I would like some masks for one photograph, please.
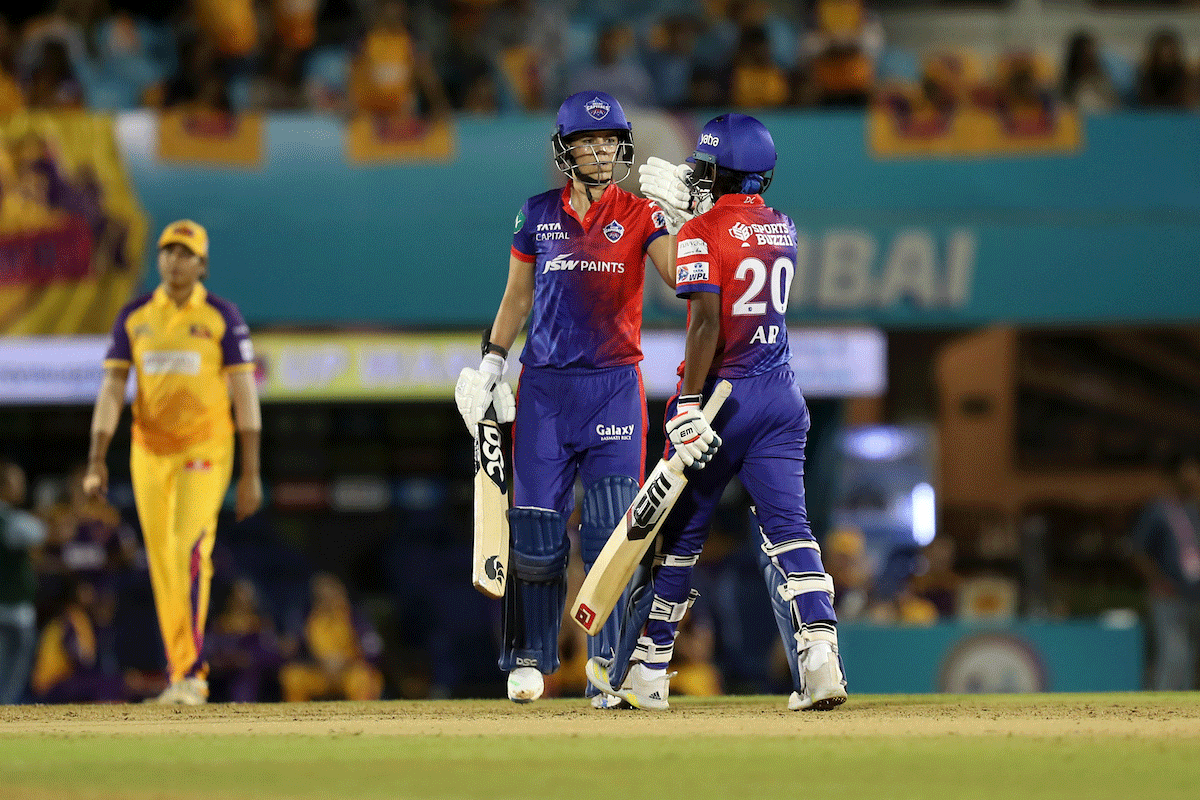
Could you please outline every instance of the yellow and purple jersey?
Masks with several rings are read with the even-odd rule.
[[[570,204],[570,187],[552,190],[528,199],[517,216],[511,253],[517,259],[534,265],[534,298],[527,339],[520,361],[527,367],[579,368],[603,368],[638,363],[642,358],[640,343],[646,252],[651,242],[666,233],[664,213],[654,204],[610,184],[581,220]]]
[[[254,356],[248,329],[236,306],[197,285],[188,301],[180,308],[169,298],[162,287],[126,305],[117,316],[104,367],[134,366],[137,374],[137,394],[133,406],[133,440],[157,456],[178,453],[204,441],[233,436],[233,427],[226,373],[232,370],[253,370]]]
[[[676,268],[678,296],[685,297],[695,292],[714,292],[721,296],[720,338],[709,375],[733,379],[759,375],[791,362],[785,316],[796,259],[796,228],[790,217],[765,205],[760,195],[730,194],[719,197],[712,210],[685,223],[678,236]]]

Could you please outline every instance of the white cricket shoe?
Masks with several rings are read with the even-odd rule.
[[[196,677],[182,679],[171,684],[153,701],[160,704],[196,706],[207,704],[209,690],[206,679]]]
[[[534,702],[542,696],[544,689],[544,680],[540,671],[532,667],[517,667],[509,673],[507,684],[507,691],[509,699],[515,703],[524,704]]]
[[[669,679],[674,673],[669,674],[663,669],[650,669],[640,662],[634,664],[629,670],[625,680],[620,688],[614,689],[611,685],[608,670],[611,662],[607,659],[594,657],[589,659],[585,667],[585,672],[590,683],[604,693],[623,700],[635,708],[649,710],[664,710],[668,708]]]
[[[802,692],[792,692],[788,702],[788,710],[830,710],[844,703],[848,697],[845,687],[846,682],[841,669],[836,646],[828,642],[818,641],[803,650],[799,657],[799,664],[803,673]]]
[[[590,698],[590,704],[593,709],[606,710],[631,707],[623,698],[603,693],[598,693]]]

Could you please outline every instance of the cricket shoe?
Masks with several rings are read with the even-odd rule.
[[[208,685],[205,679],[197,677],[190,677],[172,683],[153,701],[160,704],[197,706],[206,704],[208,699]]]
[[[532,667],[517,667],[508,674],[507,691],[509,699],[515,703],[524,704],[534,702],[542,696],[544,689],[544,680],[540,671]]]
[[[607,710],[625,708],[630,708],[629,704],[623,698],[603,693],[598,693],[590,698],[590,704],[593,709],[602,710]]]
[[[675,673],[667,674],[665,669],[653,670],[640,663],[635,663],[629,670],[626,680],[620,688],[614,689],[610,683],[609,672],[610,660],[595,657],[588,660],[585,669],[589,682],[606,694],[622,699],[634,708],[649,710],[664,710],[668,708],[668,679]]]
[[[828,642],[816,642],[801,652],[799,662],[803,674],[802,691],[792,693],[788,702],[788,710],[812,710],[823,711],[830,710],[844,703],[848,697],[845,687],[846,683],[841,667],[836,647]]]
[[[590,684],[601,692],[591,698],[591,706],[596,709],[630,708],[630,704],[620,695],[619,691],[630,688],[628,673],[620,689],[613,690],[610,683],[608,671],[612,660],[595,656],[585,664],[585,674]]]

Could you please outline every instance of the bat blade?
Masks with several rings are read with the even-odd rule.
[[[682,461],[676,453],[670,460],[663,459],[657,464],[606,543],[583,582],[572,608],[572,618],[590,635],[596,635],[606,622],[645,554],[656,538],[666,518],[688,482]],[[714,418],[731,391],[729,381],[720,381],[702,412],[709,421]]]
[[[474,511],[472,577],[473,586],[484,594],[494,598],[504,597],[509,555],[509,529],[507,515],[509,504],[501,431],[494,419],[484,419],[477,424],[475,439]],[[495,415],[489,408],[489,416]]]

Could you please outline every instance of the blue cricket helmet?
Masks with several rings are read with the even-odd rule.
[[[626,167],[625,175],[612,181],[618,182],[628,176],[634,160],[632,127],[618,101],[610,94],[600,91],[583,91],[569,96],[560,106],[556,120],[556,129],[552,141],[556,166],[570,178],[582,180],[587,183],[598,183],[576,174],[578,160],[569,139],[583,133],[599,131],[616,131],[620,142],[612,162]],[[595,157],[593,149],[590,154]]]
[[[569,96],[561,105],[558,111],[556,122],[556,132],[559,137],[566,139],[580,132],[606,130],[631,131],[632,127],[618,101],[610,94],[600,91],[584,91]]]
[[[712,119],[703,127],[693,155],[686,160],[697,165],[693,170],[692,185],[700,189],[700,195],[711,193],[712,183],[718,172],[742,173],[745,177],[742,187],[744,193],[761,193],[770,185],[777,159],[777,151],[769,131],[758,119],[748,115],[731,112]]]

